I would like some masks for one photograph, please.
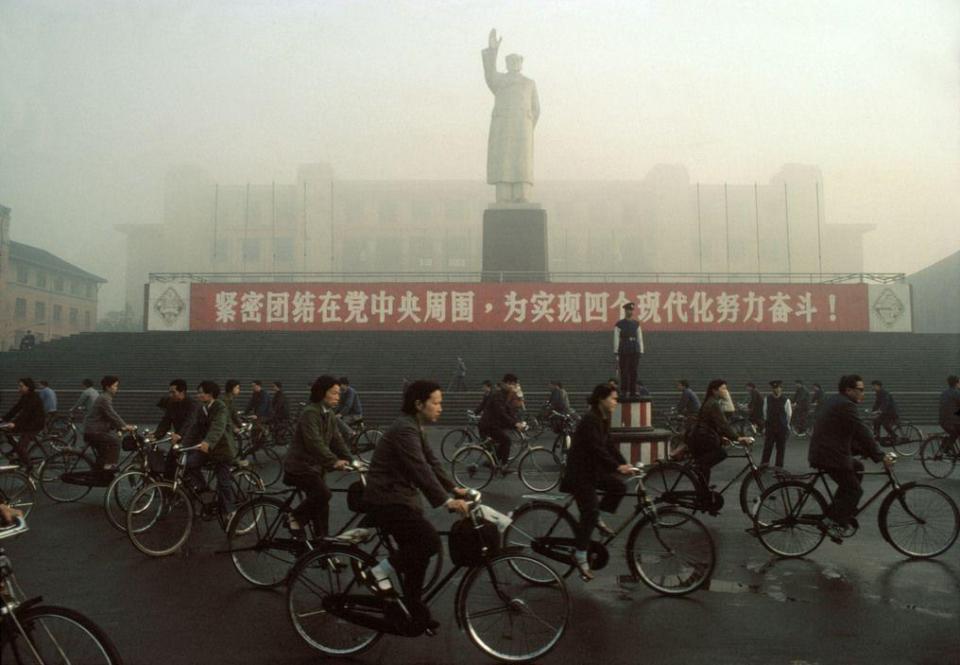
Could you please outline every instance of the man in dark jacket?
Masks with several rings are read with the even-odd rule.
[[[155,439],[163,438],[167,433],[172,431],[171,437],[172,443],[182,443],[186,446],[191,445],[190,432],[196,421],[200,408],[196,400],[189,396],[186,382],[182,379],[173,379],[168,386],[168,394],[164,402],[164,416],[152,434]]]
[[[804,383],[801,379],[795,379],[795,390],[791,400],[793,413],[792,418],[792,422],[798,432],[806,432],[808,427],[810,404],[810,394]]]
[[[767,464],[770,460],[772,452],[776,448],[776,466],[782,468],[784,463],[785,448],[789,433],[789,426],[793,413],[791,402],[782,391],[782,381],[777,380],[769,382],[772,392],[763,399],[763,414],[765,438],[761,461],[762,464]]]
[[[894,400],[891,394],[883,388],[883,383],[879,380],[874,380],[871,384],[875,394],[875,399],[871,409],[872,414],[874,418],[873,424],[874,436],[879,438],[881,427],[885,430],[888,436],[894,437],[894,427],[898,424],[899,420],[897,408]]]
[[[511,430],[521,430],[523,425],[514,406],[514,398],[519,382],[518,377],[507,372],[492,394],[483,411],[479,425],[479,432],[482,437],[488,437],[496,441],[496,450],[499,461],[502,465],[506,465],[509,459],[511,440]]]
[[[31,377],[19,378],[18,385],[19,399],[9,411],[2,418],[6,422],[0,427],[10,434],[17,436],[12,442],[16,454],[25,471],[29,473],[32,468],[28,453],[30,445],[45,426],[45,415],[42,401],[36,391],[36,385]]]
[[[251,394],[245,410],[246,415],[256,416],[259,421],[265,421],[269,418],[271,401],[269,394],[264,391],[260,380],[254,380],[251,384]]]
[[[482,384],[482,394],[480,403],[474,410],[474,415],[481,416],[490,400],[490,397],[493,391],[493,383],[488,380],[484,380]]]
[[[748,418],[758,433],[763,431],[763,397],[755,383],[749,381],[746,385],[748,396]]]
[[[634,303],[626,303],[623,307],[625,316],[615,324],[613,346],[614,353],[617,357],[620,376],[620,384],[625,398],[635,399],[637,395],[637,379],[639,359],[644,354],[644,345],[642,332],[639,322],[634,318],[635,308]]]
[[[833,501],[827,510],[822,526],[833,540],[841,538],[856,510],[862,491],[859,474],[864,470],[863,464],[854,455],[864,455],[876,462],[882,461],[888,466],[893,463],[894,456],[883,453],[869,430],[858,415],[858,405],[864,400],[864,384],[861,376],[854,374],[841,377],[838,386],[838,393],[826,399],[818,413],[809,445],[808,462],[812,467],[824,470],[838,485]]]
[[[404,395],[402,414],[385,433],[375,449],[367,477],[364,499],[370,517],[378,527],[394,538],[398,546],[395,552],[371,569],[371,584],[377,593],[391,594],[394,590],[389,576],[395,571],[403,574],[404,601],[412,617],[427,629],[434,629],[439,625],[430,618],[429,610],[422,601],[422,587],[430,557],[441,551],[440,539],[435,529],[424,516],[420,496],[421,492],[434,508],[442,506],[466,516],[469,509],[467,502],[449,495],[464,496],[467,490],[456,488],[428,444],[423,426],[437,422],[442,411],[442,394],[440,385],[430,381],[418,380],[409,385]]]
[[[219,399],[220,389],[216,382],[207,380],[201,382],[198,388],[198,398],[201,404],[201,409],[196,422],[197,437],[201,439],[199,446],[200,455],[192,455],[188,463],[191,476],[202,488],[203,479],[199,468],[207,461],[214,463],[214,472],[217,482],[217,496],[221,513],[228,523],[236,509],[232,475],[232,466],[237,451],[229,416],[226,405]]]
[[[950,450],[952,445],[960,438],[960,377],[952,375],[947,378],[948,388],[941,393],[939,404],[939,424],[949,436],[943,449]]]

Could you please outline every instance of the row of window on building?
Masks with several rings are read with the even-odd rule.
[[[47,303],[35,300],[33,311],[33,320],[38,323],[47,322]],[[28,315],[28,301],[24,298],[16,298],[15,302],[14,315],[17,319],[26,319]],[[59,304],[52,304],[51,321],[55,323],[63,321],[64,307]],[[79,308],[72,307],[68,309],[68,323],[79,326],[81,314]],[[84,328],[92,328],[92,313],[89,309],[82,312]]]
[[[69,285],[69,291],[71,295],[94,299],[96,292],[95,285],[91,282],[84,282],[80,280],[66,280],[62,275],[54,275],[50,281],[46,272],[34,269],[34,286],[43,289],[50,289],[48,281],[52,282],[52,290],[61,293],[66,293]],[[22,264],[17,266],[17,282],[26,285],[30,284],[30,271],[28,267]]]

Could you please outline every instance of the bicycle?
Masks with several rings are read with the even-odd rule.
[[[960,439],[955,439],[951,444],[949,435],[945,433],[931,435],[925,440],[919,452],[921,463],[925,471],[934,478],[946,478],[951,474],[960,457]]]
[[[685,462],[656,461],[646,474],[645,485],[655,504],[665,504],[694,513],[706,512],[716,516],[724,505],[723,494],[736,483],[740,481],[738,494],[741,511],[751,517],[755,514],[763,490],[782,478],[783,470],[766,464],[756,464],[750,451],[754,441],[747,443],[726,441],[731,449],[741,449],[743,454],[730,454],[727,459],[744,459],[745,463],[738,473],[718,491],[710,489],[692,458]]]
[[[137,445],[140,458],[115,476],[104,494],[103,505],[109,524],[120,531],[126,532],[126,518],[133,496],[142,488],[151,482],[163,480],[167,469],[167,456],[159,447],[173,441],[169,435],[158,440],[152,440],[146,435],[133,438]]]
[[[0,503],[4,503],[22,512],[24,518],[28,516],[35,502],[36,490],[36,485],[32,477],[21,470],[19,466],[13,465],[0,466]]]
[[[141,488],[131,499],[126,516],[126,532],[135,548],[149,556],[158,557],[170,555],[179,550],[187,542],[193,527],[194,517],[198,516],[206,521],[216,519],[224,531],[228,531],[230,515],[223,513],[219,505],[216,492],[209,489],[212,473],[211,466],[202,467],[205,474],[203,486],[197,487],[186,475],[187,453],[200,449],[200,444],[188,447],[174,446],[173,450],[177,456],[177,466],[172,480],[157,480]],[[253,493],[263,492],[263,483],[253,470],[235,467],[231,473],[236,506],[242,505]]]
[[[451,430],[445,434],[441,440],[440,451],[443,458],[448,462],[452,462],[453,457],[460,448],[478,441],[482,438],[479,433],[479,427],[480,415],[475,414],[474,411],[466,410],[467,424],[465,427],[457,428]]]
[[[533,449],[529,445],[529,441],[522,431],[518,431],[521,443],[518,449],[518,453],[511,456],[505,463],[501,463],[496,452],[496,442],[491,438],[487,438],[477,444],[472,444],[465,446],[458,450],[451,462],[451,471],[454,481],[459,485],[469,489],[480,490],[486,487],[497,474],[504,476],[511,472],[510,466],[521,450],[524,457]]]
[[[792,412],[789,427],[791,433],[795,438],[803,439],[810,435],[811,431],[811,425],[809,415],[809,407],[802,408],[796,407]]]
[[[859,527],[856,517],[889,489],[879,508],[878,523],[882,537],[897,551],[911,558],[933,558],[951,547],[960,532],[960,512],[952,499],[938,488],[914,482],[900,484],[891,465],[880,471],[867,471],[864,475],[886,475],[887,479],[881,488],[857,508],[850,526],[840,538],[830,537],[838,543],[856,533]],[[829,504],[816,486],[819,481],[831,502],[834,496],[826,480],[826,471],[818,470],[779,482],[766,489],[761,496],[754,527],[749,532],[757,537],[768,551],[782,557],[802,557],[815,550],[827,536],[822,522]]]
[[[352,431],[351,437],[347,444],[351,454],[363,461],[365,464],[369,464],[376,446],[383,436],[383,432],[379,428],[366,425],[362,417],[352,422],[348,423]]]
[[[74,407],[68,412],[56,412],[49,414],[45,429],[41,433],[40,438],[56,438],[62,440],[68,445],[72,446],[76,444],[79,435],[78,424],[83,422],[86,414],[85,410],[81,407]]]
[[[423,601],[427,606],[443,593],[450,581],[463,572],[454,597],[454,615],[458,626],[481,651],[502,662],[523,663],[548,655],[563,637],[570,613],[570,600],[563,580],[551,567],[531,556],[513,549],[497,552],[497,548],[479,544],[469,561],[455,562],[453,569],[440,580],[425,586]],[[400,595],[384,596],[369,587],[370,569],[378,560],[357,545],[331,537],[324,546],[300,559],[291,575],[287,593],[288,614],[298,634],[310,646],[329,656],[352,656],[369,649],[386,633],[415,638],[428,630],[413,620]],[[483,508],[478,491],[470,494],[469,524],[476,530],[483,524]],[[379,537],[378,548],[381,544],[392,552],[391,542],[378,530],[371,530],[369,540]],[[449,549],[453,557],[451,532],[447,531]],[[531,582],[529,576],[537,576],[537,582]],[[477,530],[478,541],[484,543]]]
[[[537,492],[549,492],[558,486],[565,468],[567,455],[578,420],[574,414],[561,414],[554,412],[551,420],[553,429],[557,433],[551,448],[540,446],[530,447],[520,458],[518,465],[518,473],[521,481],[529,490]]]
[[[235,438],[237,445],[237,459],[245,461],[261,478],[265,486],[273,486],[281,477],[283,472],[282,465],[282,456],[277,446],[268,443],[265,437],[258,437],[255,422],[246,419],[235,434]]]
[[[4,550],[0,547],[0,658],[5,663],[76,663],[114,665],[122,665],[122,660],[116,648],[106,633],[95,623],[83,614],[68,608],[41,604],[43,599],[39,597],[27,599],[14,576],[12,563]],[[0,528],[0,539],[16,536],[28,531],[26,520],[19,517],[12,526]]]
[[[708,582],[717,563],[713,540],[703,523],[692,515],[673,508],[659,509],[645,490],[645,468],[642,464],[635,466],[633,478],[637,481],[636,502],[632,513],[615,530],[606,529],[601,540],[591,540],[587,558],[593,571],[604,569],[610,560],[608,545],[636,521],[627,538],[625,553],[628,567],[632,576],[662,595],[679,596],[693,592]],[[575,569],[575,528],[577,523],[569,510],[575,498],[549,495],[523,496],[534,500],[520,506],[510,513],[512,521],[503,534],[504,546],[521,546],[561,564],[560,573],[565,578]]]
[[[882,447],[892,447],[898,455],[907,456],[912,456],[916,454],[924,441],[924,436],[922,430],[918,427],[907,421],[902,421],[898,420],[892,427],[892,431],[877,437],[878,444]]]
[[[39,477],[39,469],[44,460],[52,454],[69,446],[65,441],[52,437],[42,438],[37,436],[29,446],[27,452],[27,460],[22,460],[16,455],[15,441],[18,441],[21,435],[0,429],[0,454],[11,464],[27,465],[31,469],[30,474],[36,481]]]

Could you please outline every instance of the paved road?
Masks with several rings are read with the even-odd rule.
[[[841,546],[826,542],[806,560],[775,560],[744,530],[748,525],[731,493],[722,516],[704,518],[718,545],[718,566],[710,588],[683,599],[661,598],[643,586],[621,580],[627,572],[621,551],[613,551],[611,564],[590,585],[568,579],[575,607],[565,639],[547,661],[558,663],[799,664],[858,663],[916,663],[944,665],[960,661],[960,544],[935,561],[906,561],[879,536],[874,506],[862,520],[861,533]],[[124,536],[107,525],[100,502],[102,490],[96,490],[78,504],[41,503],[32,515],[30,532],[5,545],[14,562],[22,587],[52,602],[82,610],[109,631],[128,662],[137,665],[307,663],[327,662],[298,639],[286,616],[283,592],[250,589],[234,570],[228,557],[215,553],[224,543],[216,523],[202,522],[185,553],[165,559],[149,559],[136,552]],[[432,608],[443,625],[438,637],[411,639],[388,637],[353,663],[479,663],[488,661],[454,625],[450,590]],[[514,475],[494,482],[484,493],[486,502],[506,511],[519,503],[522,487]],[[908,459],[897,467],[902,481],[925,478],[920,464]],[[787,467],[802,469],[806,442],[791,442]],[[936,484],[960,501],[960,473]],[[715,471],[715,482],[723,482],[738,470],[732,461]],[[441,511],[434,515],[437,526],[447,526],[452,519]],[[336,504],[334,523],[343,508]]]

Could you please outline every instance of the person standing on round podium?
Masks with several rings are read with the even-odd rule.
[[[621,401],[638,400],[637,387],[637,378],[639,359],[644,351],[642,332],[639,323],[634,317],[635,304],[628,302],[623,306],[624,312],[624,317],[616,323],[614,330],[614,352],[618,359],[620,377]]]

